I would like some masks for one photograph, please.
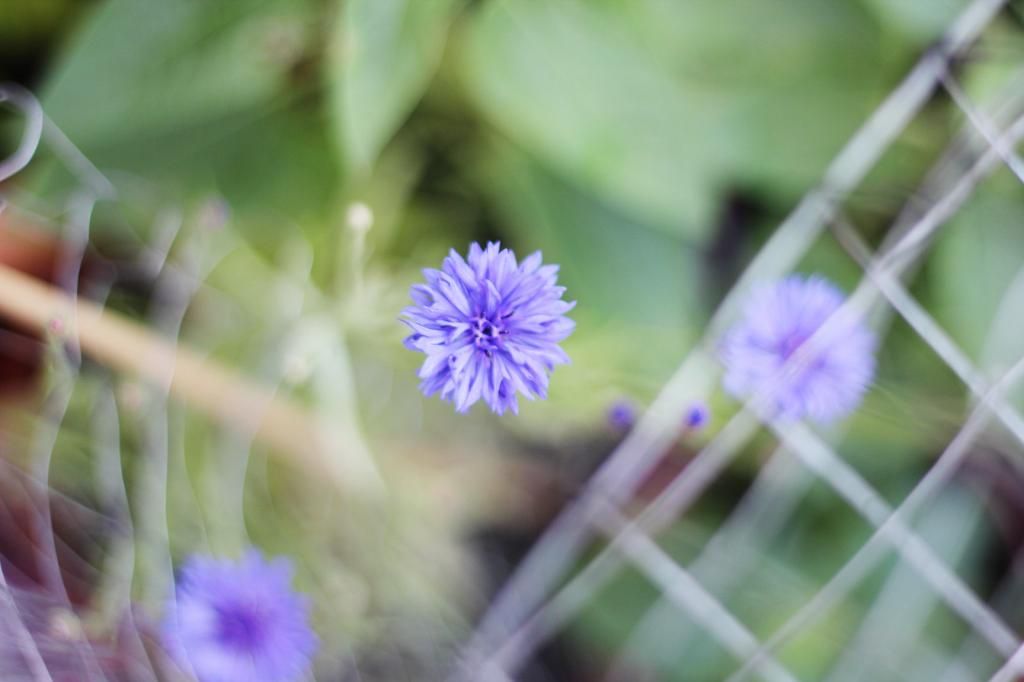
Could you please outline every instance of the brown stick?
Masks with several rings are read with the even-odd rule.
[[[52,332],[51,324],[66,324],[68,337],[77,341],[83,353],[99,363],[117,371],[138,377],[166,390],[186,404],[243,433],[253,434],[255,438],[320,477],[328,476],[340,483],[340,475],[316,416],[249,379],[218,364],[208,361],[189,349],[161,338],[142,326],[87,300],[76,299],[61,290],[6,265],[0,264],[0,314],[44,336]]]

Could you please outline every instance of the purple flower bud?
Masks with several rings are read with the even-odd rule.
[[[606,417],[608,425],[614,429],[620,431],[624,431],[630,429],[635,422],[636,416],[636,411],[634,406],[631,402],[624,400],[619,400],[612,404],[607,411]]]
[[[684,417],[684,426],[687,430],[692,431],[700,430],[708,423],[710,416],[708,408],[703,402],[696,402],[691,405]]]

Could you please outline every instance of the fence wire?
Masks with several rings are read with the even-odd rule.
[[[789,641],[807,631],[886,559],[896,554],[904,571],[931,590],[1002,663],[991,679],[1008,681],[1024,673],[1024,653],[1019,632],[1005,622],[997,604],[975,593],[917,529],[920,513],[946,487],[984,433],[995,423],[1017,442],[1009,464],[1024,472],[1024,420],[1007,397],[1024,371],[1024,357],[992,382],[913,296],[905,282],[921,266],[942,227],[963,207],[980,184],[1004,167],[1024,184],[1024,163],[1015,150],[1024,131],[1024,111],[1015,79],[983,105],[971,101],[955,75],[974,44],[1004,8],[1000,0],[974,0],[847,144],[827,170],[820,186],[807,194],[756,257],[715,314],[704,335],[640,421],[539,540],[488,609],[463,651],[456,679],[515,680],[540,647],[564,630],[601,590],[625,570],[638,572],[662,595],[640,620],[607,671],[605,680],[630,680],[628,659],[637,649],[669,651],[701,630],[734,657],[735,671],[729,678],[796,679],[775,655]],[[974,406],[949,444],[901,503],[892,506],[834,447],[841,434],[822,435],[805,425],[778,426],[758,419],[760,396],[755,396],[687,464],[661,492],[638,508],[635,494],[676,434],[676,417],[689,403],[711,393],[715,348],[751,284],[789,273],[821,236],[834,239],[862,269],[862,280],[841,310],[814,336],[819,339],[846,314],[865,314],[885,326],[900,318],[964,382]],[[727,595],[751,575],[757,556],[754,539],[767,544],[795,520],[800,501],[813,486],[826,485],[869,525],[873,534],[839,571],[762,642],[716,595]],[[913,194],[876,252],[870,249],[843,205],[903,131],[933,97],[946,96],[963,113],[964,127]],[[739,504],[691,563],[681,566],[658,543],[658,534],[686,514],[762,427],[773,433],[779,444]],[[975,679],[959,658],[944,658],[942,652],[924,651],[945,679]],[[871,652],[869,623],[877,620],[886,593],[884,589],[855,641],[860,652]],[[815,346],[812,337],[809,352],[790,357],[781,374],[798,371]],[[850,656],[833,671],[834,679],[857,666]],[[585,561],[584,553],[596,544],[600,549]]]

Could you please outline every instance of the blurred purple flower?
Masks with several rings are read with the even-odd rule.
[[[301,677],[307,672],[318,641],[308,624],[308,601],[291,588],[291,563],[283,557],[266,562],[257,550],[249,550],[239,562],[205,557],[192,557],[183,568],[164,622],[164,640],[172,656],[200,682],[290,682]]]
[[[426,284],[413,285],[410,293],[415,305],[403,310],[403,320],[414,332],[405,339],[405,346],[428,355],[419,372],[422,393],[429,396],[439,392],[442,399],[452,401],[461,413],[482,398],[498,415],[509,409],[518,414],[517,391],[530,399],[547,396],[548,376],[555,366],[570,361],[557,343],[568,337],[576,324],[564,315],[576,305],[562,300],[564,288],[556,285],[558,265],[543,265],[540,251],[518,263],[513,252],[490,242],[484,250],[475,242],[469,249],[468,262],[452,249],[440,270],[424,269]]]
[[[834,315],[844,303],[844,294],[829,281],[819,276],[792,275],[780,281],[765,285],[754,291],[746,306],[744,316],[726,335],[721,350],[721,358],[726,367],[724,387],[733,397],[744,398],[760,393],[767,399],[771,418],[784,419],[808,418],[823,423],[845,416],[858,406],[873,377],[875,366],[875,337],[862,321],[845,311]],[[781,372],[783,365],[813,335],[814,340],[794,363]]]
[[[708,407],[702,402],[694,402],[687,411],[684,417],[684,427],[688,430],[694,431],[703,428],[707,423],[710,417]]]
[[[607,422],[613,429],[620,430],[627,430],[633,426],[636,418],[636,410],[633,404],[626,400],[619,400],[612,404],[608,409],[606,416]]]

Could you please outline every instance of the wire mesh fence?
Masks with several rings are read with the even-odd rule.
[[[972,102],[960,84],[962,73],[991,58],[976,46],[1004,5],[1000,1],[974,1],[856,134],[829,167],[821,184],[806,196],[765,245],[713,317],[705,335],[636,426],[538,542],[493,603],[465,650],[461,673],[466,679],[515,680],[546,642],[560,633],[606,586],[625,571],[639,574],[659,593],[605,673],[607,680],[637,679],[630,659],[665,659],[685,669],[687,661],[678,654],[706,635],[734,666],[727,679],[797,680],[779,656],[789,642],[814,630],[824,617],[894,555],[899,560],[828,679],[1014,679],[1022,673],[1021,641],[1007,596],[978,594],[959,575],[952,558],[934,550],[931,502],[942,493],[989,428],[1003,428],[1015,443],[1006,456],[1010,466],[1020,469],[1024,431],[1018,406],[1008,397],[1024,369],[1024,357],[1003,358],[997,366],[977,367],[914,296],[906,281],[925,264],[936,236],[986,179],[1005,168],[1023,182],[1022,163],[1016,151],[1024,128],[1019,75],[1015,70],[986,101]],[[761,419],[757,395],[651,499],[637,498],[638,490],[677,433],[677,417],[687,405],[706,396],[716,378],[708,374],[724,331],[753,284],[789,273],[816,239],[834,239],[863,270],[860,285],[819,334],[850,312],[869,315],[880,329],[902,320],[961,380],[974,401],[955,436],[903,499],[890,503],[837,449],[842,434]],[[870,526],[869,537],[830,578],[814,588],[802,605],[755,629],[730,610],[729,602],[763,567],[762,549],[798,521],[803,499],[821,483]],[[936,98],[949,98],[961,112],[963,125],[919,188],[905,198],[905,207],[876,250],[867,243],[847,210],[861,183],[911,121]],[[664,545],[663,530],[685,516],[763,427],[778,444],[726,521],[690,560],[681,563]],[[929,650],[926,639],[892,614],[916,608],[921,629],[937,599],[970,629],[959,652]],[[790,358],[780,373],[801,371],[800,353]],[[930,593],[916,594],[923,583]]]

